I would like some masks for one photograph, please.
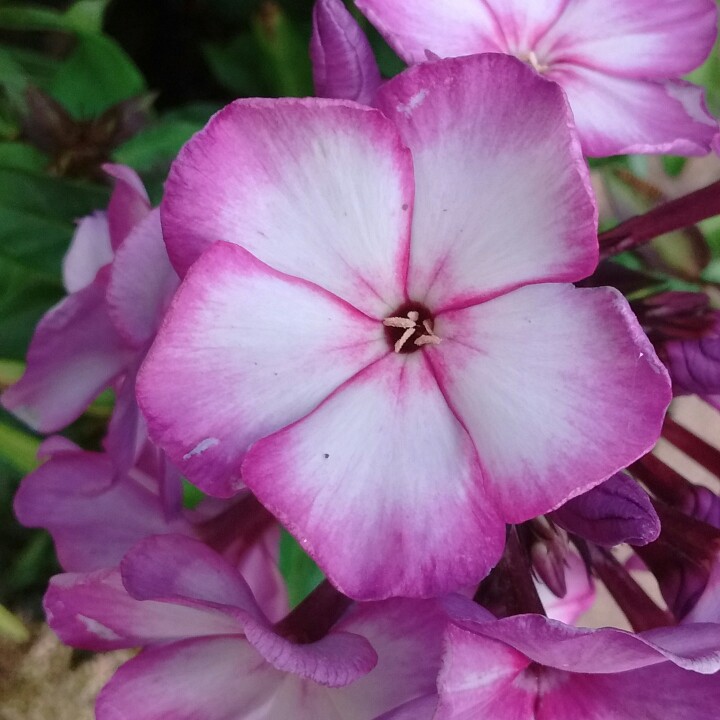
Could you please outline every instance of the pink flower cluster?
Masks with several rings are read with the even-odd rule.
[[[584,156],[629,152],[707,153],[717,130],[697,88],[678,79],[705,59],[716,36],[711,0],[451,0],[363,0],[357,4],[412,67],[382,82],[369,43],[340,0],[317,1],[311,50],[319,99],[240,99],[220,111],[182,150],[171,169],[160,208],[152,210],[139,178],[127,168],[108,166],[116,186],[107,211],[81,220],[64,266],[68,296],[40,322],[29,351],[27,373],[1,398],[4,405],[40,432],[61,431],[106,387],[117,395],[103,453],[88,452],[55,435],[42,444],[43,465],[24,480],[15,502],[21,522],[51,530],[65,573],[52,579],[45,604],[49,623],[67,644],[93,650],[144,648],[118,671],[98,697],[97,720],[406,720],[713,719],[720,701],[719,499],[648,465],[661,431],[689,444],[664,417],[674,391],[720,397],[720,364],[714,337],[663,343],[661,362],[634,309],[616,288],[575,285],[595,272],[599,256],[596,205]],[[282,524],[328,577],[292,610],[276,563]],[[592,604],[597,580],[612,593],[635,631],[577,627],[578,617]],[[666,605],[653,603],[610,549],[624,542],[636,547],[634,561],[657,577]],[[193,510],[182,507],[182,475],[209,495]]]

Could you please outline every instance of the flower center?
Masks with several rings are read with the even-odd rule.
[[[392,316],[383,320],[387,341],[396,353],[406,353],[415,352],[425,345],[438,345],[442,340],[434,334],[433,329],[434,320],[428,308],[419,303],[409,302],[400,306]]]
[[[522,61],[528,64],[539,73],[542,74],[548,70],[550,66],[539,60],[535,52],[531,50],[527,52],[518,54],[517,57]]]

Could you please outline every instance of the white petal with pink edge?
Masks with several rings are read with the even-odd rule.
[[[356,5],[369,19],[404,60],[410,63],[424,62],[427,58],[427,51],[442,57],[452,57],[483,52],[502,52],[508,50],[502,30],[487,5],[477,0],[445,0],[441,3],[433,0],[356,0]]]
[[[103,212],[95,212],[79,221],[68,250],[63,259],[62,267],[64,284],[68,293],[74,293],[92,283],[101,267],[111,262],[113,258],[113,250],[111,246],[107,215]]]
[[[160,324],[163,314],[179,284],[179,279],[169,261],[162,234],[159,209],[152,211],[134,227],[118,249],[112,267],[107,293],[107,300],[109,312],[119,331],[130,345],[141,347],[151,340]]]
[[[413,191],[412,166],[408,150],[403,146],[392,123],[376,111],[342,100],[310,99],[238,100],[215,115],[207,127],[187,144],[172,167],[162,208],[163,227],[170,257],[181,276],[208,245],[218,240],[236,243],[276,270],[316,283],[372,316],[382,317],[400,303],[405,281]]]
[[[404,141],[412,149],[416,183],[408,296],[437,312],[444,307],[468,304],[528,283],[579,280],[592,272],[597,264],[596,211],[586,168],[562,91],[513,57],[491,54],[415,66],[385,85],[377,95],[380,108],[397,123]]]
[[[664,414],[671,398],[669,378],[623,297],[611,288],[579,289],[563,284],[529,286],[472,307],[440,315],[435,322],[435,332],[443,341],[425,350],[445,393],[473,439],[483,468],[487,488],[507,522],[521,522],[545,512],[597,484],[651,449],[658,437]]]
[[[707,154],[718,129],[717,122],[708,112],[704,104],[704,89],[681,81],[656,82],[615,77],[592,69],[569,65],[558,65],[547,74],[562,86],[568,97],[585,153],[590,156],[603,156],[631,153],[671,153],[690,156]]]
[[[567,62],[627,77],[664,79],[684,75],[699,66],[711,52],[716,36],[716,4],[711,0],[571,0],[554,26],[537,46],[539,57],[546,57],[552,62]]]
[[[211,494],[228,497],[240,488],[239,463],[250,444],[307,414],[343,382],[388,351],[382,324],[369,318],[315,285],[274,271],[234,244],[216,243],[193,268],[179,290],[138,378],[138,398],[148,421],[150,435],[194,482]]]
[[[243,479],[256,495],[300,541],[342,593],[360,599],[380,599],[390,596],[432,596],[480,581],[497,560],[504,542],[504,531],[483,488],[480,468],[469,438],[449,408],[420,352],[407,355],[388,355],[348,382],[303,420],[253,445],[243,465]]]

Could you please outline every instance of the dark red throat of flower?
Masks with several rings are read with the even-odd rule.
[[[429,309],[420,303],[408,302],[400,306],[388,317],[384,319],[383,323],[388,344],[396,353],[409,353],[417,351],[426,345],[437,344],[441,341],[434,333],[434,319]]]

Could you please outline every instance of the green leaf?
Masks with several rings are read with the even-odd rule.
[[[48,309],[62,298],[64,293],[62,285],[58,280],[49,279],[47,275],[35,272],[7,258],[0,257],[0,350],[4,357],[20,360],[24,357],[31,337],[37,322]]]
[[[76,119],[89,119],[99,115],[113,105],[143,92],[146,88],[144,80],[140,72],[126,53],[119,45],[108,37],[100,35],[81,35],[74,50],[68,59],[61,64],[50,87],[51,93]]]
[[[206,120],[200,123],[180,118],[166,118],[147,128],[116,149],[113,155],[113,161],[129,165],[139,172],[148,172],[159,166],[166,166],[174,159],[182,146],[189,140],[191,136],[202,128]]]
[[[239,35],[227,43],[206,43],[202,45],[202,51],[205,59],[214,76],[220,84],[239,97],[246,96],[264,96],[270,94],[275,83],[269,82],[264,64],[263,54],[260,50],[257,39],[253,34],[247,32]]]
[[[681,174],[687,162],[687,158],[678,156],[668,156],[662,156],[662,160],[665,171],[670,177],[676,177]]]
[[[23,474],[29,473],[38,466],[37,453],[41,441],[35,436],[0,421],[0,456],[6,462]]]
[[[281,536],[280,547],[279,568],[286,583],[290,605],[292,609],[308,596],[323,580],[325,576],[315,563],[303,550],[290,534],[283,530]]]
[[[56,11],[38,6],[15,5],[0,6],[0,27],[18,30],[73,30],[72,25],[68,23],[63,14]]]
[[[67,24],[78,32],[96,34],[101,34],[104,14],[110,0],[78,0],[65,12],[64,19]]]
[[[185,479],[186,478],[182,478],[183,496],[183,505],[185,508],[192,509],[196,508],[206,497],[204,493]]]
[[[0,167],[39,173],[48,165],[48,158],[40,151],[28,144],[19,142],[0,142]]]
[[[253,20],[253,32],[263,61],[261,66],[274,95],[283,96],[305,97],[313,94],[312,70],[308,50],[309,32],[301,32],[277,4],[270,2],[266,2]]]
[[[14,615],[8,610],[4,606],[0,605],[0,637],[3,637],[13,642],[22,643],[26,642],[30,639],[30,635],[29,631],[19,618]]]

